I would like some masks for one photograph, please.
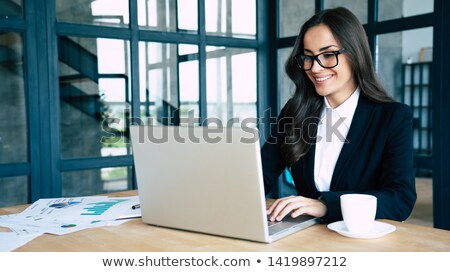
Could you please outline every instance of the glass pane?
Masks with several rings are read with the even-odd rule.
[[[185,117],[190,109],[194,110],[198,119],[198,47],[194,45],[161,43],[151,42],[140,42],[140,75],[141,83],[140,85],[141,117],[145,122],[156,123],[167,125],[179,125],[180,121],[179,117]]]
[[[58,21],[64,22],[101,25],[120,27],[127,27],[129,23],[129,4],[128,0],[73,0],[69,1],[65,0],[56,0],[56,10]]]
[[[411,214],[405,222],[411,224],[421,225],[431,227],[433,227],[433,182],[433,178],[416,178],[415,182],[417,195],[417,199],[413,210]]]
[[[252,49],[245,49],[207,46],[207,109],[208,123],[219,123],[225,126],[239,126],[243,121],[253,121],[246,118],[256,118],[257,87],[256,72],[256,52]]]
[[[192,57],[193,57],[191,61],[189,58],[184,59],[179,65],[179,69],[180,113],[180,124],[187,124],[192,125],[199,124],[199,74],[198,59],[196,53],[199,51],[196,51]],[[190,46],[197,50],[197,46]],[[180,55],[182,45],[180,45]],[[190,54],[183,55],[188,57]]]
[[[138,24],[143,28],[152,30],[177,32],[178,31],[192,31],[196,32],[198,29],[198,4],[197,0],[183,0],[179,1],[173,0],[167,0],[163,1],[159,0],[138,0]]]
[[[209,0],[205,1],[206,21],[206,33],[212,35],[229,36],[245,38],[256,38],[256,0],[248,0],[244,1],[240,0]]]
[[[23,204],[28,203],[28,199],[29,185],[27,176],[20,176],[16,177],[12,177],[0,178],[0,192],[2,192],[2,196],[0,198],[0,207],[3,207]]]
[[[23,7],[22,0],[0,0],[0,18],[6,19],[11,18],[19,18],[23,17]]]
[[[278,60],[279,62],[277,66],[278,68],[278,86],[279,102],[278,109],[280,110],[292,96],[295,91],[295,86],[291,79],[288,76],[285,71],[285,64],[287,60],[293,49],[293,47],[288,48],[278,49]],[[273,112],[272,115],[278,115],[278,113]]]
[[[431,124],[432,109],[431,105],[432,99],[432,89],[430,84],[432,67],[433,27],[423,28],[381,35],[378,37],[377,68],[381,80],[388,91],[392,93],[396,99],[410,105],[413,111],[414,145],[414,150],[416,155],[432,155],[432,122]],[[417,174],[421,176],[420,169]]]
[[[26,98],[24,80],[24,71],[23,60],[24,56],[23,47],[23,39],[21,35],[14,33],[4,32],[0,34],[0,113],[1,120],[0,125],[0,163],[26,162],[28,157],[27,115],[26,106]]]
[[[125,131],[130,102],[129,57],[129,41],[98,38],[60,37],[58,41],[59,60],[61,120],[61,156],[65,158],[125,155],[130,153],[128,141],[122,137]]]
[[[362,24],[366,24],[368,21],[368,1],[366,0],[324,0],[324,8],[326,9],[340,7],[344,7],[348,9],[354,13]]]
[[[315,12],[315,1],[305,0],[279,0],[279,37],[297,36],[300,31],[301,25],[311,17]]]
[[[399,18],[406,17],[423,14],[430,13],[434,11],[434,1],[428,0],[430,1],[416,0],[378,0],[378,10],[379,8],[378,16],[378,20],[382,21]]]
[[[131,167],[118,167],[116,168],[107,168],[68,172],[64,172],[61,174],[62,182],[62,197],[83,196],[101,194],[119,191],[130,190],[132,182],[132,172]]]

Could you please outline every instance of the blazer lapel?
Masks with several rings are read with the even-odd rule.
[[[305,177],[306,184],[307,184],[311,192],[317,192],[317,188],[316,188],[314,176],[315,158],[315,150],[316,145],[317,144],[313,143],[310,148],[308,152],[305,156],[304,161],[302,164],[303,168],[303,172]]]
[[[344,143],[336,164],[333,174],[330,186],[330,191],[335,190],[337,186],[339,178],[348,160],[357,149],[361,140],[367,129],[370,126],[374,111],[374,104],[365,97],[363,93],[361,93],[354,115],[349,131],[347,135],[347,143]]]

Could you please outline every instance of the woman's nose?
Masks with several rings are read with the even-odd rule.
[[[319,64],[317,60],[313,60],[312,67],[311,66],[311,71],[314,73],[316,73],[324,69],[323,68],[320,64]]]

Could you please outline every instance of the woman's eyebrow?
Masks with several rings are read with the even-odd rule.
[[[329,45],[324,47],[323,47],[319,49],[319,51],[323,51],[328,49],[332,47],[339,47],[335,45]],[[309,49],[306,49],[305,47],[304,51],[311,53],[313,53],[313,51]]]

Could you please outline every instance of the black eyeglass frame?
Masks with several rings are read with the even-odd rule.
[[[338,55],[339,55],[346,52],[346,48],[342,48],[342,49],[335,51],[322,52],[322,53],[315,55],[305,55],[299,54],[295,56],[294,57],[295,60],[300,69],[307,71],[311,70],[314,64],[314,59],[321,67],[326,68],[332,68],[336,67],[339,63],[339,60]],[[320,56],[324,54],[334,54],[336,58],[336,64],[332,66],[325,66],[320,62],[319,57]],[[312,64],[310,68],[305,70],[302,66],[303,63],[306,58],[308,58],[312,59]]]

